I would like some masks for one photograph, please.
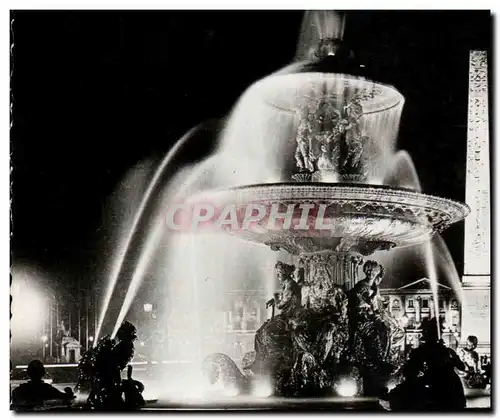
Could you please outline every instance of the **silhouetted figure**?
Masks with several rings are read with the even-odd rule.
[[[43,381],[45,373],[45,368],[42,362],[38,360],[34,360],[28,364],[27,373],[30,380],[14,389],[12,393],[12,405],[15,410],[32,409],[36,407],[43,406],[44,402],[51,400],[61,400],[61,402],[69,405],[75,397],[70,388],[65,389],[66,392],[62,392],[53,386]]]
[[[439,411],[460,411],[466,408],[466,401],[461,381],[454,369],[464,370],[465,366],[456,353],[451,349],[445,346],[442,340],[439,340],[436,319],[422,321],[422,344],[411,352],[409,359],[403,369],[405,381],[397,386],[389,395],[389,399],[392,410],[422,411],[426,410]]]
[[[122,381],[122,385],[124,396],[125,404],[126,408],[133,409],[143,407],[145,404],[142,394],[144,390],[144,385],[139,381],[132,379],[132,375],[133,367],[130,365],[128,365],[127,372],[127,379]]]
[[[121,372],[128,364],[132,360],[134,353],[134,346],[133,342],[137,339],[136,329],[131,323],[124,321],[117,332],[116,339],[112,339],[108,336],[101,338],[96,347],[84,355],[79,365],[79,379],[77,385],[77,389],[82,390],[90,383],[90,392],[87,401],[89,405],[93,408],[101,410],[119,410],[127,408],[123,397],[123,390],[121,376]]]

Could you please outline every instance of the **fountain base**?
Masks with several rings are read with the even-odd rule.
[[[211,377],[215,368],[218,377],[230,382],[238,389],[248,389],[248,382],[261,377],[271,381],[274,395],[289,397],[314,397],[331,394],[342,380],[351,381],[350,389],[362,390],[364,396],[379,396],[390,377],[400,365],[405,332],[385,307],[377,288],[385,271],[376,261],[366,261],[363,268],[366,277],[358,282],[358,269],[364,257],[376,251],[418,244],[427,241],[436,233],[464,217],[469,211],[466,205],[412,191],[371,185],[335,184],[282,183],[278,184],[254,185],[224,190],[206,192],[189,200],[194,203],[209,202],[222,210],[223,215],[236,214],[238,221],[224,219],[220,226],[229,233],[247,240],[267,245],[273,250],[282,250],[299,257],[303,276],[294,275],[295,267],[282,263],[276,265],[281,290],[268,303],[273,309],[273,316],[257,330],[253,363],[247,363],[245,375],[235,371],[236,365],[227,361],[224,356],[213,358],[219,362],[210,364]]]
[[[357,269],[363,260],[360,256],[349,253],[326,252],[301,256],[304,270],[296,270],[295,266],[279,262],[276,267],[282,290],[267,304],[273,307],[272,316],[256,331],[254,351],[244,357],[243,374],[227,356],[220,354],[208,356],[204,364],[204,370],[211,383],[219,383],[219,388],[249,392],[260,382],[271,383],[272,395],[286,397],[314,397],[340,395],[347,390],[353,395],[377,396],[400,364],[404,332],[384,307],[377,292],[378,283],[383,275],[383,268],[374,261],[365,262],[364,270],[368,277],[361,281],[357,282]],[[345,288],[350,281],[354,285],[350,291]],[[275,309],[280,310],[279,314],[275,315]]]

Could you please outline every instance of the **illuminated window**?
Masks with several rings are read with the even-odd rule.
[[[416,328],[415,327],[415,315],[413,314],[408,314],[408,321],[407,328],[412,329]]]

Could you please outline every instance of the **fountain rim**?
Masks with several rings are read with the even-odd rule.
[[[188,197],[184,204],[210,203],[218,207],[236,206],[240,208],[250,205],[262,205],[268,208],[276,204],[288,204],[297,205],[309,203],[331,207],[331,213],[322,213],[324,218],[341,222],[327,227],[324,231],[315,224],[313,230],[276,229],[267,227],[256,222],[258,227],[245,226],[241,229],[223,228],[225,232],[249,241],[280,247],[293,253],[308,251],[315,252],[325,247],[324,238],[357,239],[354,244],[343,244],[347,246],[361,246],[359,252],[372,252],[379,248],[384,250],[388,246],[399,248],[422,243],[429,240],[435,234],[464,219],[470,212],[469,205],[452,200],[417,192],[413,190],[379,185],[344,183],[287,182],[279,183],[255,184],[205,190]],[[397,228],[391,236],[385,228],[388,224]],[[371,221],[361,228],[357,222],[361,218]],[[364,249],[359,239],[369,247]],[[350,226],[346,231],[340,232],[345,226]],[[295,243],[296,239],[305,243]]]
[[[376,195],[371,199],[363,197],[374,192],[384,192],[384,198],[393,197],[406,200],[400,204],[417,205],[434,209],[434,205],[430,208],[429,204],[434,203],[455,209],[455,215],[462,217],[455,217],[453,223],[462,220],[471,213],[471,209],[467,204],[451,199],[423,193],[407,188],[394,187],[383,185],[351,183],[292,182],[279,182],[277,183],[266,183],[252,184],[230,187],[223,187],[201,191],[190,196],[187,201],[192,201],[201,196],[208,197],[236,195],[252,195],[257,200],[314,199],[335,201],[347,199],[378,202]],[[338,197],[331,193],[335,191],[343,192],[346,196]],[[392,204],[398,204],[399,200],[383,201]],[[269,194],[272,190],[274,193]]]
[[[338,82],[345,81],[356,83],[364,82],[381,88],[389,92],[394,96],[394,100],[388,105],[364,112],[363,115],[367,115],[381,113],[405,104],[405,97],[397,88],[390,84],[385,83],[360,75],[355,75],[344,72],[329,72],[315,71],[305,68],[303,72],[300,69],[286,73],[273,73],[261,79],[254,84],[253,88],[260,94],[260,90],[264,86],[278,78],[282,79],[289,77],[321,77],[325,81],[332,81],[336,78]],[[281,106],[264,98],[265,104],[280,111],[295,114],[296,111],[293,108]],[[306,94],[302,96],[306,99],[309,95]],[[308,64],[314,65],[314,63],[304,62]]]

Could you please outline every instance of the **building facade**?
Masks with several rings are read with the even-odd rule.
[[[442,338],[451,348],[456,349],[460,342],[461,328],[461,306],[457,297],[451,288],[438,283],[437,292],[438,302],[435,302],[429,279],[423,278],[402,287],[393,289],[381,289],[381,295],[386,302],[388,309],[395,318],[399,321],[401,326],[405,328],[406,333],[405,344],[406,352],[419,345],[420,341],[422,320],[440,317],[439,318],[443,327]]]

